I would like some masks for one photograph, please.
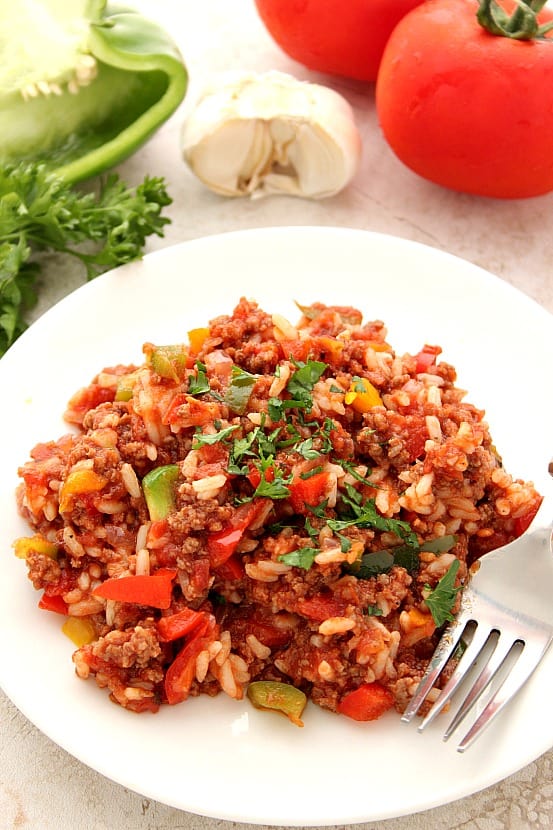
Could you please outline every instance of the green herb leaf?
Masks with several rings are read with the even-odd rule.
[[[296,403],[296,407],[299,403],[304,408],[310,410],[312,406],[312,400],[311,393],[315,385],[326,369],[328,364],[318,361],[310,361],[306,363],[298,362],[294,365],[298,367],[287,382],[286,389]]]
[[[24,313],[35,303],[40,267],[38,262],[28,263],[31,254],[47,250],[56,251],[73,257],[81,262],[89,279],[106,270],[140,257],[149,234],[163,235],[163,228],[170,220],[162,216],[162,208],[172,203],[162,178],[147,178],[135,188],[130,188],[114,174],[103,180],[98,193],[85,193],[74,189],[61,178],[50,172],[43,163],[23,163],[16,165],[4,165],[0,170],[0,356],[26,327]],[[93,243],[97,250],[83,249],[83,242]]]
[[[455,580],[460,566],[459,560],[455,559],[452,563],[448,570],[439,581],[432,591],[428,585],[424,587],[431,592],[425,598],[425,602],[431,613],[435,623],[438,628],[443,625],[446,621],[452,621],[454,618],[451,611],[455,603],[458,592],[461,590],[461,586],[454,587]]]
[[[192,449],[197,449],[204,445],[213,445],[220,442],[225,442],[228,437],[237,429],[240,428],[236,425],[231,425],[231,426],[224,428],[213,434],[203,434],[200,429],[194,436],[192,445]]]
[[[363,613],[369,616],[381,616],[383,613],[381,608],[377,605],[368,605],[363,611]]]
[[[294,446],[294,450],[302,457],[307,460],[313,460],[319,457],[321,454],[319,451],[313,448],[313,436],[300,442]]]
[[[199,361],[196,361],[196,375],[191,375],[189,379],[188,394],[193,396],[206,393],[210,391],[210,387],[206,372],[206,365]]]
[[[279,560],[287,564],[307,570],[311,568],[314,562],[316,555],[321,552],[318,548],[304,547],[278,557]]]

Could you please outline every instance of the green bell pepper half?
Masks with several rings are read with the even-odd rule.
[[[28,161],[45,161],[51,170],[70,183],[89,178],[121,162],[141,146],[174,112],[186,94],[188,75],[178,47],[162,28],[133,9],[100,0],[25,0],[25,2],[2,3],[0,14],[0,164]]]

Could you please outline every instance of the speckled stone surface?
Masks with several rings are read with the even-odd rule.
[[[378,132],[373,87],[331,79],[309,72],[287,58],[272,42],[258,21],[252,0],[208,0],[202,4],[184,0],[159,0],[155,3],[143,4],[178,38],[192,78],[189,93],[181,108],[144,148],[118,169],[126,181],[138,183],[145,174],[166,176],[174,202],[170,210],[172,221],[163,239],[150,240],[149,251],[185,240],[226,231],[267,226],[298,225],[347,226],[392,234],[431,245],[462,257],[497,274],[553,312],[552,241],[553,194],[528,201],[505,202],[480,199],[443,190],[413,175],[396,160]],[[198,91],[214,73],[229,69],[267,70],[277,69],[333,86],[352,103],[364,143],[363,165],[353,184],[334,199],[314,203],[282,196],[258,201],[228,200],[211,194],[191,175],[180,159],[178,140],[182,122]],[[245,825],[196,816],[153,802],[112,782],[78,762],[44,736],[0,692],[0,829],[31,828],[38,830],[178,830],[247,830]],[[553,826],[553,750],[496,786],[450,804],[411,816],[358,825],[363,830],[520,830]],[[47,261],[38,314],[82,283],[83,273],[52,255]]]

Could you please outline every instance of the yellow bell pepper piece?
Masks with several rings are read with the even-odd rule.
[[[79,648],[92,642],[97,639],[96,631],[91,621],[86,619],[69,616],[62,627],[62,632]]]
[[[375,386],[365,378],[355,377],[352,381],[349,389],[345,396],[344,400],[347,405],[351,405],[356,412],[362,414],[377,406],[382,406],[383,402],[379,393]]]
[[[60,492],[59,511],[63,512],[71,508],[74,497],[84,493],[98,492],[103,489],[107,483],[108,479],[91,469],[85,468],[71,471],[60,488]]]
[[[188,337],[191,351],[195,354],[199,353],[209,334],[209,328],[205,327],[192,329],[188,333]]]
[[[13,544],[15,555],[19,558],[26,559],[29,553],[34,552],[48,556],[53,559],[57,559],[59,550],[56,544],[50,542],[41,535],[37,534],[32,537],[22,537],[16,540]]]

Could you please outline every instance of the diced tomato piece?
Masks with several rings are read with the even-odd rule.
[[[405,448],[408,454],[408,460],[411,464],[424,453],[426,441],[429,437],[425,419],[423,416],[415,415],[407,415],[405,424],[406,428],[406,434],[404,438],[404,442]]]
[[[288,644],[292,638],[294,632],[289,628],[275,626],[269,622],[253,618],[247,622],[247,631],[252,634],[264,645],[270,648],[277,648]]]
[[[64,615],[67,615],[68,611],[68,607],[61,595],[48,595],[45,591],[37,604],[39,608]]]
[[[247,477],[254,488],[257,488],[261,482],[262,476],[261,471],[251,463]],[[274,467],[270,466],[263,472],[263,479],[269,483],[274,481],[275,473]]]
[[[392,694],[377,682],[363,684],[353,691],[346,694],[338,704],[336,709],[339,713],[358,721],[368,721],[375,720],[382,716],[385,712],[393,706],[394,700]]]
[[[326,595],[320,594],[309,598],[304,598],[298,601],[296,608],[297,612],[303,616],[315,621],[321,622],[333,616],[341,616],[344,612],[346,603],[336,598],[331,594]]]
[[[72,423],[81,424],[87,412],[106,402],[113,401],[116,393],[116,386],[104,386],[94,383],[87,387],[82,389],[75,394],[69,401],[65,418]]]
[[[160,618],[157,623],[157,629],[160,640],[164,642],[170,642],[185,636],[200,624],[204,622],[207,616],[205,612],[194,611],[193,609],[185,608],[179,612]]]
[[[416,356],[416,374],[427,372],[430,366],[434,364],[436,360],[436,358],[442,351],[441,347],[437,346],[427,345],[425,344],[423,348]]]
[[[177,393],[172,399],[164,413],[162,421],[166,424],[182,428],[186,428],[196,426],[204,426],[211,423],[220,416],[220,405],[216,402],[205,401],[199,400],[190,395],[183,393]]]
[[[296,513],[304,514],[308,512],[305,505],[312,506],[316,506],[322,502],[327,494],[329,486],[329,474],[326,472],[319,472],[306,479],[298,478],[294,478],[289,487],[290,491],[290,501]]]
[[[288,360],[291,359],[297,361],[306,361],[313,352],[313,343],[308,337],[304,340],[284,340],[279,343],[284,359]]]

